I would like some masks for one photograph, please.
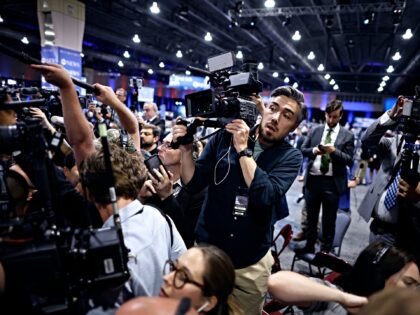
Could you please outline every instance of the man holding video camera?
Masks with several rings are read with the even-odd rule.
[[[196,193],[208,185],[208,194],[202,209],[196,230],[197,243],[204,242],[216,245],[225,251],[231,258],[236,269],[236,288],[234,292],[235,300],[246,314],[261,314],[262,305],[267,288],[266,284],[273,262],[270,250],[272,238],[271,220],[273,211],[280,207],[280,200],[289,188],[297,175],[302,158],[301,153],[285,141],[285,137],[298,126],[301,121],[306,118],[307,112],[302,92],[288,86],[276,88],[272,93],[269,104],[264,110],[261,124],[251,129],[242,119],[236,119],[226,125],[224,131],[220,132],[209,141],[199,159],[194,163],[191,144],[179,145],[182,153],[181,177],[190,193]],[[186,126],[176,124],[173,129],[174,142],[186,134]],[[254,101],[263,108],[261,97],[253,97]]]
[[[385,136],[387,131],[396,129],[402,116],[404,104],[406,100],[403,96],[399,96],[393,108],[387,111],[368,128],[362,138],[363,148],[373,149],[382,160],[380,167],[375,179],[361,203],[358,210],[359,214],[368,222],[372,216],[370,242],[382,240],[393,246],[397,242],[399,246],[415,252],[416,256],[420,256],[420,250],[414,248],[418,242],[420,226],[420,184],[410,184],[405,180],[400,178],[403,152],[403,145],[407,141],[399,134],[389,137]],[[420,146],[417,133],[417,141],[413,148],[413,152],[418,152]],[[397,196],[401,197],[398,203]]]

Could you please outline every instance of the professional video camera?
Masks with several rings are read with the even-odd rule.
[[[124,244],[119,219],[115,214],[115,228],[97,229],[90,228],[82,229],[73,229],[65,219],[65,215],[60,207],[60,196],[56,189],[54,172],[50,157],[49,148],[59,146],[56,137],[49,144],[44,136],[43,129],[39,120],[28,117],[16,125],[0,126],[0,156],[11,156],[28,176],[36,189],[38,203],[36,207],[30,207],[23,216],[16,216],[12,201],[7,215],[3,215],[0,227],[0,260],[6,272],[6,295],[10,289],[15,290],[14,297],[27,295],[31,305],[31,310],[39,314],[86,314],[90,293],[121,285],[128,279],[129,273],[127,268],[128,252]],[[0,87],[0,110],[28,107],[34,102],[6,102],[8,89]],[[8,170],[2,167],[2,179],[8,177]],[[0,184],[8,185],[8,180],[1,180]],[[101,140],[106,143],[106,135]],[[84,209],[74,209],[74,211],[84,211]],[[103,143],[104,150],[109,147]]]
[[[175,148],[182,144],[186,144],[192,142],[194,134],[198,126],[203,125],[209,127],[221,128],[230,122],[235,119],[242,119],[250,127],[254,126],[258,117],[258,111],[255,104],[250,97],[257,94],[262,91],[262,84],[258,79],[257,64],[252,62],[245,63],[240,67],[240,71],[231,71],[235,64],[234,54],[231,52],[218,55],[214,57],[208,58],[208,65],[209,71],[189,66],[186,68],[194,73],[208,76],[210,81],[210,89],[186,95],[185,99],[186,105],[186,117],[216,118],[216,120],[206,120],[196,119],[187,129],[187,134],[183,137],[178,138],[177,142],[170,145]],[[181,124],[186,124],[183,120]]]
[[[262,83],[258,80],[257,63],[244,63],[241,67],[241,71],[237,72],[230,71],[235,63],[234,55],[231,51],[208,59],[209,72],[189,66],[188,69],[193,72],[207,75],[210,80],[210,89],[204,91],[188,94],[185,99],[187,117],[194,117],[217,118],[221,127],[233,120],[237,118],[242,119],[251,127],[256,123],[258,112],[254,102],[250,99],[250,95],[254,95],[262,91]]]

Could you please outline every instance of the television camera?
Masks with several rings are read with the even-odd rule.
[[[186,95],[185,99],[186,105],[186,113],[187,117],[200,117],[187,127],[187,134],[183,137],[178,138],[177,142],[171,144],[175,149],[181,144],[191,143],[197,127],[201,125],[218,128],[223,127],[234,119],[243,119],[247,125],[251,127],[256,123],[258,115],[258,111],[254,102],[252,101],[251,96],[257,94],[262,91],[262,84],[258,79],[257,63],[249,62],[245,63],[240,67],[240,71],[231,71],[235,64],[235,60],[233,52],[228,52],[207,59],[209,71],[204,70],[190,66],[186,68],[193,73],[208,76],[210,81],[210,89]],[[181,124],[188,124],[184,121],[180,121]],[[215,120],[210,120],[206,118],[215,118]]]
[[[6,293],[13,297],[29,303],[30,311],[39,314],[85,314],[89,308],[88,302],[92,293],[122,285],[129,277],[129,272],[127,267],[128,251],[124,244],[118,212],[114,212],[115,228],[95,229],[89,227],[83,228],[73,228],[66,219],[62,208],[60,193],[57,189],[54,167],[51,161],[51,150],[59,147],[60,142],[56,135],[50,142],[45,138],[41,122],[29,116],[22,116],[20,121],[13,125],[0,125],[0,156],[12,158],[28,176],[34,187],[38,202],[27,208],[23,215],[18,215],[16,204],[10,193],[8,176],[12,174],[9,170],[10,163],[1,163],[0,174],[0,191],[7,191],[7,209],[2,209],[0,229],[0,261],[6,273]],[[0,110],[20,110],[27,107],[45,105],[45,99],[7,102],[10,88],[0,88]],[[108,147],[106,131],[101,133],[101,138],[107,167],[107,175],[111,198],[116,208],[115,192]],[[85,211],[85,209],[74,209],[74,211]],[[112,307],[103,303],[103,307]]]

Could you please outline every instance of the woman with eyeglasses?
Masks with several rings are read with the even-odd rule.
[[[303,309],[305,314],[355,314],[368,302],[367,298],[374,293],[388,287],[417,288],[420,282],[420,274],[418,266],[412,258],[397,248],[389,246],[382,242],[376,242],[371,244],[360,253],[353,267],[349,272],[338,277],[333,284],[325,280],[306,277],[294,272],[286,271],[281,271],[270,276],[268,283],[269,291],[274,298],[290,305],[296,305]]]
[[[196,309],[198,313],[216,315],[233,315],[242,314],[239,309],[232,300],[231,295],[234,287],[235,277],[234,267],[230,259],[223,251],[216,247],[211,245],[199,245],[189,249],[177,260],[173,262],[169,261],[165,264],[164,271],[164,282],[161,288],[160,296],[180,299],[185,297],[190,299],[192,306]]]

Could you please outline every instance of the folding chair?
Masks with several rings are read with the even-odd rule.
[[[343,213],[337,213],[335,232],[334,238],[332,246],[332,253],[336,256],[340,256],[342,243],[351,221],[350,215]],[[324,267],[319,261],[315,259],[317,254],[311,253],[304,253],[306,254],[299,255],[295,254],[293,260],[291,268],[293,272],[295,262],[299,260],[303,260],[309,264],[310,275],[313,275],[312,269],[312,265],[317,267],[320,275],[324,275],[320,268]],[[319,234],[319,239],[322,235],[322,225]]]
[[[274,238],[272,243],[273,243],[271,252],[274,259],[274,263],[272,267],[272,273],[274,273],[281,270],[281,266],[279,257],[280,255],[288,245],[292,238],[293,232],[292,228],[290,224],[286,224],[278,233],[275,238]],[[284,240],[284,241],[279,251],[279,248],[278,250],[277,241],[281,235]]]

